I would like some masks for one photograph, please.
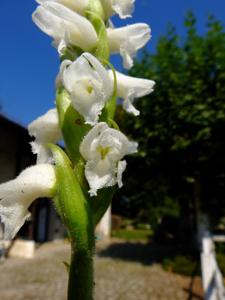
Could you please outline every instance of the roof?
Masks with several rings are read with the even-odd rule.
[[[28,136],[28,132],[26,128],[12,120],[11,120],[2,114],[0,114],[0,127],[5,127],[5,126],[12,129],[20,132],[20,133]]]

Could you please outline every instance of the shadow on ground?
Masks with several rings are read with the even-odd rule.
[[[148,265],[160,262],[166,257],[173,257],[175,252],[176,254],[178,250],[176,245],[176,247],[169,245],[163,245],[157,244],[153,242],[146,243],[140,242],[116,242],[110,244],[103,249],[98,251],[98,255],[102,257],[109,257],[117,259],[121,259],[127,261],[139,262],[145,265]]]
[[[97,251],[98,256],[103,257],[109,257],[115,259],[119,259],[124,261],[133,262],[138,262],[146,266],[155,264],[156,263],[161,263],[166,258],[170,258],[174,257],[178,253],[185,253],[188,249],[178,245],[159,244],[154,242],[142,243],[144,242],[133,242],[117,241],[110,244],[102,249]],[[182,289],[187,293],[187,300],[198,299],[203,300],[201,287],[196,289],[195,285],[196,276],[198,272],[198,265],[196,265],[196,269],[191,276],[190,276],[185,288]]]

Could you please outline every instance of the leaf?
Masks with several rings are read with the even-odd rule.
[[[110,188],[105,188],[98,191],[98,196],[92,198],[91,204],[93,213],[93,222],[95,226],[96,226],[104,215],[110,205],[111,202],[116,189],[115,187],[108,187]]]

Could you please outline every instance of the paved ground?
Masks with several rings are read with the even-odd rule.
[[[190,278],[183,277],[166,272],[162,270],[161,266],[148,260],[146,257],[147,249],[145,244],[128,244],[115,241],[115,242],[98,250],[95,261],[96,277],[96,300],[191,300],[202,299],[200,281],[198,278],[192,295],[189,291],[191,282]],[[66,293],[67,275],[64,265],[60,262],[68,261],[69,251],[69,246],[65,243],[50,243],[39,247],[36,252],[35,258],[30,260],[20,259],[9,259],[0,265],[0,300],[66,300]]]

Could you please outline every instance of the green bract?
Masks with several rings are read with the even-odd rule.
[[[76,237],[76,244],[79,244],[79,248],[82,247],[87,247],[87,242],[92,234],[93,228],[91,209],[74,172],[71,163],[69,159],[62,149],[55,145],[49,143],[49,148],[51,149],[54,159],[56,166],[57,189],[57,193],[56,204],[60,214],[68,230],[71,237],[72,238]]]
[[[103,60],[103,62],[104,64],[109,66],[111,69],[113,73],[114,84],[113,87],[113,93],[111,97],[106,104],[102,112],[102,114],[100,117],[100,121],[108,122],[109,126],[112,124],[112,121],[114,118],[116,110],[117,98],[117,82],[116,73],[114,68],[113,65],[108,62]]]
[[[89,19],[93,25],[97,33],[98,37],[98,41],[96,49],[94,55],[100,60],[104,60],[108,62],[110,54],[109,44],[108,42],[107,33],[104,21],[94,12],[90,11],[87,11],[86,13]]]
[[[56,102],[59,118],[59,125],[61,129],[65,143],[66,148],[68,152],[70,158],[74,164],[79,162],[81,156],[79,151],[79,147],[82,140],[87,133],[91,128],[91,126],[84,123],[84,119],[72,106],[67,92],[64,88],[60,87],[57,91]]]

